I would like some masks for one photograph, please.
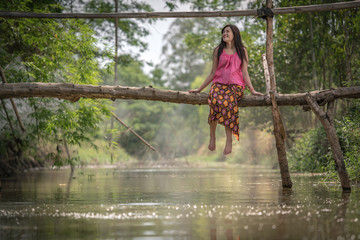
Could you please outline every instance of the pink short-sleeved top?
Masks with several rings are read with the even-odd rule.
[[[245,87],[245,83],[243,79],[243,76],[241,66],[241,61],[237,53],[232,54],[228,54],[226,53],[225,48],[220,56],[217,68],[212,82],[214,83],[229,84],[234,84],[239,85]]]

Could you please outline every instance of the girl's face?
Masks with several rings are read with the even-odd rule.
[[[222,34],[222,38],[224,42],[228,42],[231,43],[233,41],[234,37],[233,33],[230,27],[226,27],[223,32]]]

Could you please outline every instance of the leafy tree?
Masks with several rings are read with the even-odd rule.
[[[207,20],[176,19],[171,25],[168,32],[164,36],[166,43],[163,47],[163,53],[165,58],[162,62],[162,68],[165,69],[164,74],[166,79],[168,79],[168,87],[180,90],[184,90],[188,89],[195,76],[201,74],[204,64],[204,63],[199,52],[193,50],[186,45],[185,39],[187,38],[187,34],[195,31],[201,26],[200,22],[205,23]]]
[[[9,82],[67,82],[81,84],[99,84],[101,81],[99,77],[99,65],[95,58],[97,50],[96,40],[93,36],[93,31],[81,20],[17,19],[1,19],[0,43],[2,51],[0,63],[5,70],[5,74]],[[30,156],[33,148],[38,153],[48,147],[51,142],[59,147],[45,152],[58,164],[62,164],[62,158],[56,157],[63,154],[68,145],[79,145],[85,141],[89,141],[96,130],[103,117],[109,114],[106,101],[102,101],[83,99],[74,104],[68,101],[62,101],[51,99],[31,98],[24,100],[16,100],[17,105],[21,106],[21,113],[26,125],[26,133],[22,136],[17,132],[15,137],[10,134],[9,122],[1,115],[0,122],[4,127],[1,131],[1,138],[5,141],[1,141],[2,149],[8,145],[15,145],[14,141],[19,142],[17,152],[30,151]],[[58,12],[63,10],[60,4],[55,1],[18,1],[0,3],[0,8],[9,11]],[[65,160],[72,164],[73,159],[66,156]],[[35,153],[39,158],[44,157]]]
[[[142,52],[147,49],[147,43],[141,40],[150,33],[145,26],[146,22],[150,24],[157,20],[151,19],[118,19],[118,58],[117,63],[121,65],[126,65],[133,60],[137,59],[139,55],[138,52]],[[104,46],[108,46],[113,49],[115,46],[115,19],[90,19],[86,21],[94,31],[96,36]],[[87,12],[97,13],[116,12],[116,5],[114,0],[92,0],[85,2],[81,5],[80,9]],[[131,1],[117,0],[117,4],[118,12],[144,11],[149,12],[153,11],[153,8],[145,2],[139,1]],[[108,47],[101,51],[99,51],[99,55],[108,55]],[[114,57],[115,57],[115,54],[110,54]]]
[[[278,76],[277,82],[280,89],[288,92],[305,91],[352,85],[359,81],[359,75],[356,70],[359,67],[358,62],[359,54],[355,49],[359,44],[359,40],[358,36],[359,32],[359,10],[356,9],[345,10],[304,14],[292,14],[277,16],[276,18],[275,53],[275,64]],[[310,3],[307,1],[299,1],[284,0],[276,2],[278,7],[305,5]],[[311,1],[312,4],[331,3],[335,1]]]

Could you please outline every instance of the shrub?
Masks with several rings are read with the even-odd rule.
[[[317,128],[316,128],[309,131],[301,138],[289,152],[289,163],[291,171],[302,172],[327,172],[327,178],[337,177],[335,166],[330,146],[325,132],[322,126]],[[335,125],[340,144],[342,149],[347,170],[351,181],[355,183],[360,183],[360,105],[360,101],[357,100],[352,102],[353,106],[349,109],[348,113],[343,116],[338,117],[335,121]]]

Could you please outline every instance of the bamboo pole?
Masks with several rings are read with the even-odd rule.
[[[118,84],[117,83],[117,76],[118,58],[118,18],[115,18],[115,42],[114,63],[114,85]],[[113,134],[110,131],[109,138],[109,147],[111,147],[112,143]],[[114,0],[115,2],[115,11],[117,14],[118,10],[118,0]],[[114,118],[111,118],[110,129],[113,129],[114,123]],[[111,153],[111,159],[112,157],[112,151]]]
[[[275,98],[276,90],[276,84],[274,68],[273,53],[273,17],[266,17],[267,24],[266,33],[266,57],[268,64],[269,73],[270,79],[270,97],[272,105],[272,112],[274,128],[274,136],[275,136],[278,159],[282,181],[283,188],[292,188],[292,183],[289,172],[287,159],[286,154],[286,149],[285,145],[286,133],[279,108],[277,102]],[[272,8],[272,0],[267,0],[265,5],[269,8]]]
[[[347,192],[351,191],[350,183],[345,164],[342,150],[337,136],[335,127],[333,121],[333,114],[334,102],[332,101],[328,103],[328,108],[326,113],[320,107],[316,101],[312,98],[310,94],[305,94],[305,98],[312,110],[315,114],[322,124],[324,128],[330,144],[332,152],[336,167],[342,187],[343,191]]]
[[[204,93],[191,93],[179,91],[158,89],[151,87],[104,86],[63,83],[9,83],[5,84],[0,84],[0,99],[15,98],[46,97],[70,100],[74,102],[82,98],[105,99],[125,99],[146,100],[188,104],[199,105],[207,105],[208,94]],[[322,105],[334,99],[347,98],[360,98],[360,86],[353,86],[334,89],[320,90],[310,92],[311,96],[318,102],[323,102]],[[296,94],[277,94],[275,98],[279,106],[309,105],[304,98],[307,93],[298,93]],[[238,102],[238,106],[243,107],[250,107],[271,106],[271,102],[266,102],[266,96],[262,96],[246,95]]]
[[[102,13],[43,13],[21,12],[12,12],[0,11],[0,17],[7,18],[84,18],[88,19],[93,18],[160,18],[193,18],[216,17],[227,17],[250,16],[262,17],[255,8],[248,10],[220,11],[208,11],[186,12],[138,12]],[[360,1],[355,1],[334,3],[314,5],[301,6],[278,8],[273,8],[272,12],[276,15],[299,13],[330,11],[360,7]]]
[[[25,132],[25,128],[22,122],[17,108],[13,99],[11,98],[10,97],[10,101],[13,107],[13,109],[15,113],[17,119],[20,127],[23,132]],[[4,72],[1,66],[0,67],[0,73],[2,80],[3,83],[7,83]]]
[[[263,54],[262,56],[262,60],[263,64],[264,72],[266,87],[266,97],[269,98],[270,98],[270,77],[269,73],[268,64],[266,58],[266,54]]]
[[[139,135],[131,128],[127,125],[119,118],[113,113],[111,111],[111,115],[124,126],[140,140],[153,151],[157,152],[156,151],[156,149],[152,146],[144,139]]]

